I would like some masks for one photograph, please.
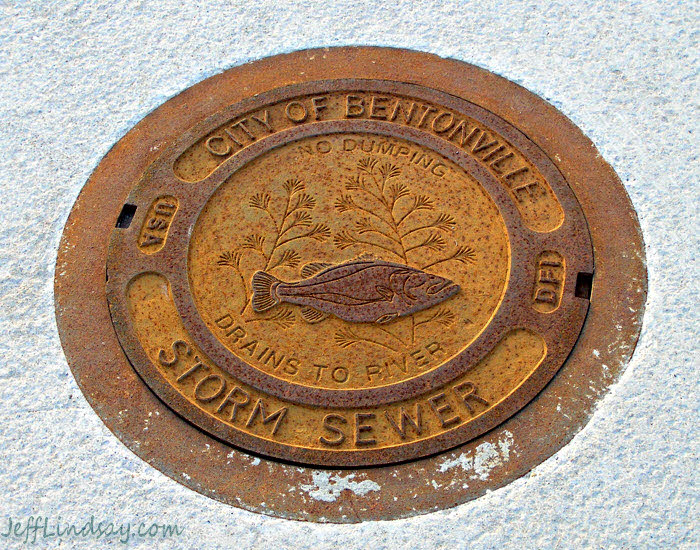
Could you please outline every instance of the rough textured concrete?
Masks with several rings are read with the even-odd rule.
[[[698,248],[697,143],[697,2],[423,2],[282,2],[182,2],[61,1],[2,3],[0,9],[0,183],[3,205],[0,232],[0,438],[1,534],[7,531],[7,519],[39,514],[80,524],[91,517],[119,522],[170,522],[186,527],[178,542],[131,539],[129,548],[698,548],[697,270],[694,257]],[[642,340],[630,366],[584,430],[560,452],[521,480],[456,509],[401,521],[344,526],[306,524],[272,519],[224,506],[180,486],[133,456],[105,427],[83,399],[62,355],[53,317],[53,266],[61,229],[81,187],[104,153],[138,120],[173,94],[236,63],[295,49],[340,44],[374,44],[416,48],[474,63],[514,80],[553,103],[583,129],[621,176],[639,213],[647,246],[650,292]],[[36,547],[87,548],[121,546],[119,542],[41,540]],[[0,537],[1,548],[23,545]]]

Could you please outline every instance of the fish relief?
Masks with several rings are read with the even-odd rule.
[[[264,312],[284,303],[300,305],[302,318],[309,323],[317,323],[332,315],[349,322],[383,324],[431,307],[443,302],[460,291],[460,287],[451,280],[405,265],[379,260],[357,260],[336,265],[316,262],[308,264],[301,269],[303,280],[292,282],[283,281],[264,271],[255,272],[252,279],[252,307],[255,312]]]

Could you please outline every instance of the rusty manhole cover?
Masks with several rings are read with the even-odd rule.
[[[578,130],[553,108],[521,88],[472,66],[406,50],[342,48],[289,54],[229,70],[173,98],[138,125],[103,160],[83,192],[67,225],[57,266],[57,313],[64,347],[80,387],[108,425],[135,452],[178,481],[225,502],[282,517],[338,521],[401,517],[462,503],[521,475],[557,450],[585,423],[595,400],[623,369],[638,335],[645,294],[643,247],[634,215],[620,182]]]

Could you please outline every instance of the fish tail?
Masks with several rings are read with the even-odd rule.
[[[253,275],[252,282],[253,293],[252,300],[252,306],[254,311],[258,312],[262,312],[270,309],[277,305],[280,301],[275,292],[275,287],[282,281],[264,271],[258,271]]]

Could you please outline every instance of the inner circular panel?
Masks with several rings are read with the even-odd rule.
[[[282,145],[259,156],[233,173],[217,190],[203,208],[191,236],[188,264],[189,285],[200,315],[211,332],[240,360],[274,377],[312,387],[333,389],[370,388],[386,384],[386,378],[371,373],[393,369],[392,384],[432,371],[464,350],[485,329],[500,303],[508,277],[510,254],[505,224],[495,203],[477,180],[458,165],[430,149],[403,139],[359,133],[312,136]]]

